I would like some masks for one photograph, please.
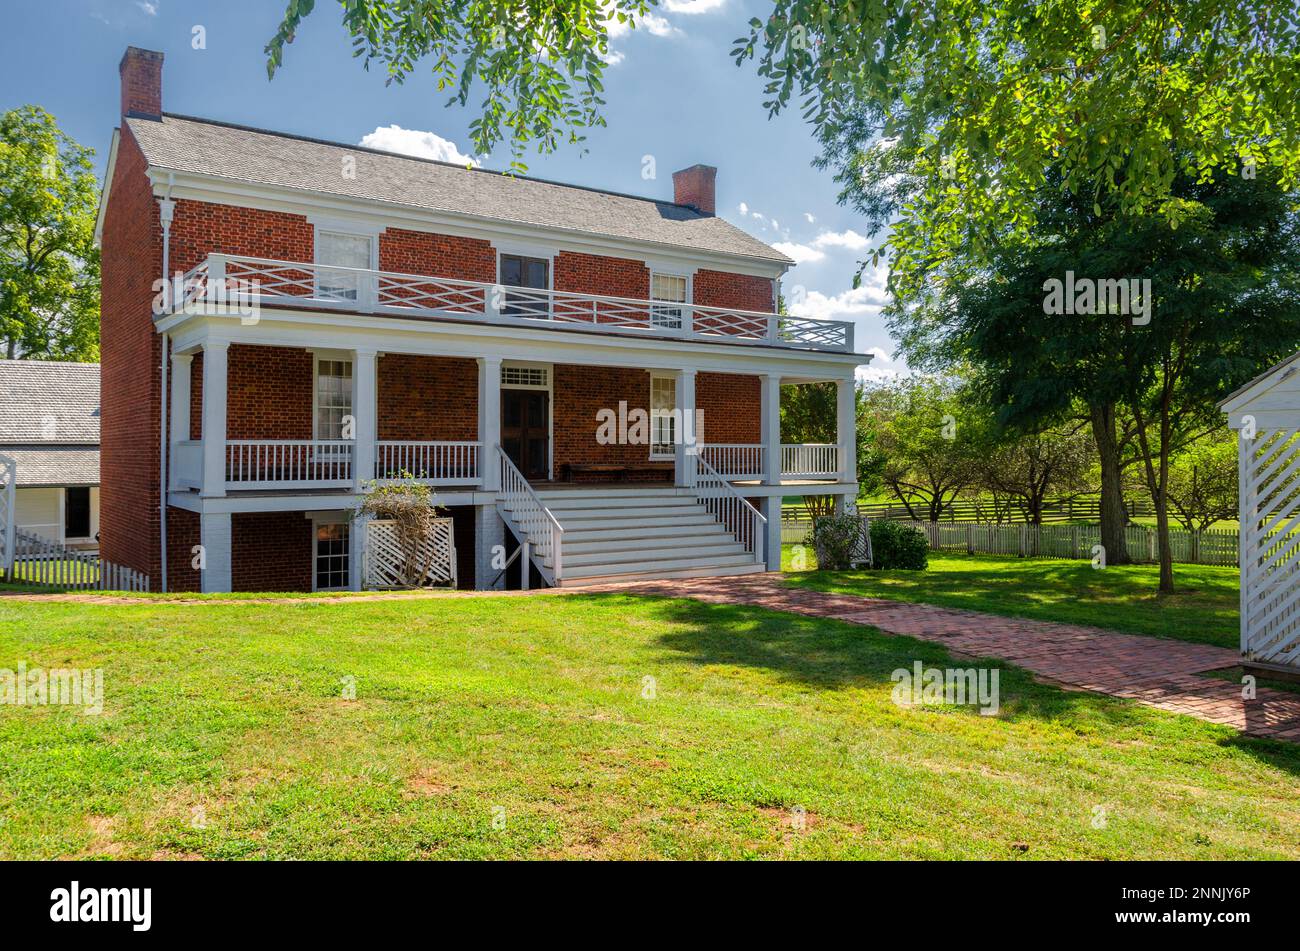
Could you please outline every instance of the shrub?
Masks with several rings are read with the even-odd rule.
[[[814,551],[818,568],[824,570],[847,570],[851,565],[861,523],[860,517],[854,514],[826,515],[815,519],[808,541]]]
[[[873,567],[881,569],[924,570],[928,567],[928,541],[924,533],[916,528],[889,521],[873,520],[870,527],[873,555]]]

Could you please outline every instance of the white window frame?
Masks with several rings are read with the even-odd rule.
[[[311,563],[312,591],[345,591],[351,589],[352,563],[356,555],[353,547],[356,543],[355,535],[358,524],[343,513],[309,513],[312,540]],[[317,536],[320,526],[341,524],[346,527],[348,551],[345,572],[343,587],[319,588],[317,582],[318,540]],[[360,525],[364,530],[364,522]]]
[[[648,406],[650,421],[650,430],[649,457],[650,461],[666,461],[675,459],[675,442],[671,440],[668,444],[669,448],[667,452],[657,451],[657,447],[665,444],[657,441],[657,427],[655,415],[655,391],[657,383],[666,384],[672,393],[672,404],[668,410],[676,409],[676,378],[673,374],[650,373]],[[668,417],[670,426],[674,425],[672,416]],[[676,437],[674,432],[669,434]]]
[[[322,436],[319,427],[320,392],[319,387],[320,365],[321,361],[347,363],[350,367],[350,377],[351,383],[349,412],[344,415],[354,415],[356,403],[356,368],[352,353],[347,351],[334,351],[318,350],[313,352],[312,403],[312,428],[314,441],[341,438],[332,436]]]
[[[650,308],[650,323],[653,328],[668,330],[682,330],[686,325],[686,309],[690,306],[693,299],[693,274],[685,272],[679,272],[661,268],[651,268],[649,280],[649,294],[651,301],[661,300],[654,296],[654,282],[656,277],[679,279],[683,282],[684,298],[681,302],[668,302],[668,306],[657,306],[652,304]],[[680,304],[676,308],[671,304]]]

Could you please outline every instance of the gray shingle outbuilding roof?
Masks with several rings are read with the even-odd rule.
[[[136,117],[123,119],[153,167],[233,180],[378,201],[510,223],[562,229],[621,239],[652,242],[684,249],[737,255],[781,265],[793,264],[791,259],[723,219],[700,213],[687,206],[581,187],[475,169],[452,164],[177,115],[167,114],[160,121]],[[356,157],[355,177],[345,177],[341,172],[343,155]]]
[[[0,453],[16,460],[19,487],[40,486],[95,485],[99,483],[100,397],[100,364],[21,360],[0,360]]]

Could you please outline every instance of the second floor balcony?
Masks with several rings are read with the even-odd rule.
[[[746,345],[770,346],[839,353],[854,352],[853,324],[675,301],[647,300],[487,283],[448,278],[212,253],[183,277],[183,288],[176,295],[175,310],[231,314],[240,308],[292,307],[424,320],[467,321]]]

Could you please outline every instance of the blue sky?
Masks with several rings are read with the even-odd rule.
[[[783,282],[788,298],[806,295],[798,313],[857,322],[858,351],[875,353],[871,377],[899,368],[887,358],[894,348],[877,314],[883,298],[882,275],[872,273],[858,292],[850,291],[853,274],[867,247],[862,218],[837,205],[832,177],[809,165],[819,150],[807,127],[792,113],[769,121],[761,105],[761,85],[750,64],[737,69],[727,53],[751,16],[764,14],[763,0],[663,0],[656,15],[613,40],[615,62],[606,74],[608,128],[592,131],[585,152],[567,145],[551,156],[526,155],[532,175],[649,196],[672,198],[671,171],[700,162],[718,166],[718,213],[800,261]],[[0,109],[33,102],[50,111],[72,137],[96,150],[101,170],[119,107],[118,62],[127,44],[164,51],[164,110],[346,142],[393,148],[469,152],[470,108],[447,107],[426,72],[417,70],[403,86],[385,86],[382,68],[366,73],[353,58],[334,3],[323,0],[286,52],[285,67],[268,83],[263,50],[285,5],[277,0],[45,0],[6,7],[7,28],[0,41]],[[654,155],[657,177],[642,179],[644,155]],[[207,49],[192,49],[194,26],[204,27]],[[504,150],[483,162],[489,168],[506,167],[509,157]]]

